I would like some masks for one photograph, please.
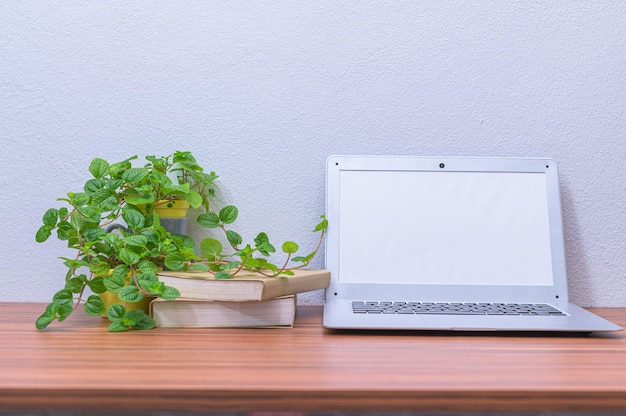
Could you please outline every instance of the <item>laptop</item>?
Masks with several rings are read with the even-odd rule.
[[[327,159],[327,177],[326,214],[329,223],[326,244],[326,267],[331,273],[331,282],[325,293],[323,323],[326,328],[355,329],[513,331],[562,331],[579,332],[616,331],[622,328],[568,301],[568,289],[557,166],[552,159],[532,158],[400,157],[395,156],[332,156]]]

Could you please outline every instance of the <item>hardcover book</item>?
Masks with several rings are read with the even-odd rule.
[[[275,277],[266,277],[261,275],[249,273],[245,274],[239,274],[230,279],[215,279],[212,274],[207,272],[175,271],[163,271],[158,273],[160,281],[179,290],[182,298],[191,299],[217,301],[260,301],[314,290],[327,288],[330,281],[330,272],[326,270],[295,270],[292,276],[282,275]]]
[[[245,301],[241,302],[219,301],[211,301],[191,299],[179,299],[171,301],[165,301],[161,299],[154,300],[150,306],[150,313],[158,327],[187,328],[225,328],[229,327],[266,328],[291,328],[294,322],[296,310],[296,299],[294,295],[262,301]]]

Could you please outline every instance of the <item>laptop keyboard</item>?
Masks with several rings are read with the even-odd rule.
[[[498,315],[502,316],[511,315],[534,316],[565,316],[566,314],[554,307],[548,304],[508,303],[450,303],[428,302],[352,301],[352,313],[365,314],[417,314],[440,315]]]

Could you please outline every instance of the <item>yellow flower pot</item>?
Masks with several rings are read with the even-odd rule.
[[[144,297],[140,302],[132,303],[130,302],[126,303],[126,309],[128,311],[136,309],[141,309],[147,314],[149,311],[149,306],[154,297]],[[109,291],[99,294],[100,298],[102,299],[105,304],[107,309],[111,305],[120,303],[124,306],[125,302],[119,299],[119,297],[116,293],[108,292]],[[106,317],[106,311],[102,316]]]
[[[137,302],[125,302],[120,299],[117,293],[107,292],[100,293],[99,296],[104,303],[106,308],[102,316],[106,318],[106,311],[111,305],[116,304],[120,304],[124,305],[127,311],[138,309],[143,310],[147,315],[149,312],[149,306],[151,302],[156,297],[150,296],[145,296],[141,301]],[[126,285],[130,284],[130,279],[131,277],[129,273],[126,279]],[[111,274],[113,270],[109,270],[109,274]]]
[[[156,202],[154,206],[154,211],[158,214],[160,218],[185,218],[190,205],[187,201],[183,200],[161,200]]]

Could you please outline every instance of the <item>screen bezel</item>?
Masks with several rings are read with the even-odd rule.
[[[326,245],[326,267],[331,273],[331,283],[327,291],[327,296],[354,298],[361,298],[374,292],[388,298],[429,299],[443,301],[492,301],[496,299],[503,302],[512,302],[541,299],[545,301],[567,301],[567,287],[560,201],[557,167],[553,160],[544,158],[478,158],[432,157],[372,156],[333,156],[327,159],[327,216],[329,223]],[[540,173],[545,175],[546,190],[548,207],[549,234],[552,265],[553,284],[545,285],[460,285],[372,283],[350,283],[342,282],[340,271],[339,213],[340,209],[340,178],[343,171],[373,171],[468,172],[511,172]]]

